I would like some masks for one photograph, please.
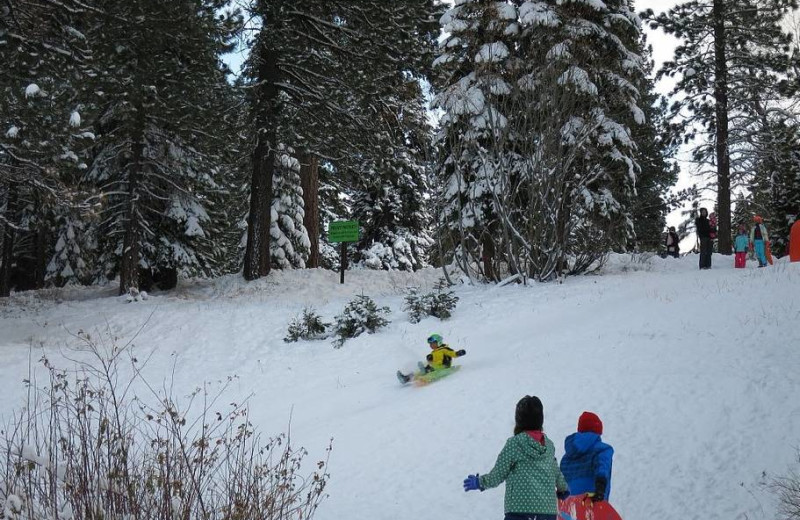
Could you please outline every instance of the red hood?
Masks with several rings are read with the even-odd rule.
[[[545,445],[545,435],[543,431],[537,430],[530,430],[525,432],[527,433],[527,434],[542,445]]]

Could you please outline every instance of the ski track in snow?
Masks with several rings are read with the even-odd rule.
[[[154,294],[147,301],[126,305],[111,287],[19,294],[0,304],[1,377],[7,382],[0,403],[4,422],[22,401],[29,363],[46,354],[60,368],[69,363],[61,357],[76,340],[69,334],[82,329],[101,339],[113,335],[126,343],[142,328],[132,345],[140,359],[152,355],[144,373],[152,383],[175,373],[175,387],[188,393],[201,383],[237,375],[225,402],[251,397],[251,419],[266,436],[285,430],[291,418],[292,441],[310,450],[309,462],[323,458],[328,439],[334,437],[328,498],[317,511],[317,520],[372,519],[502,518],[502,488],[465,495],[460,484],[466,474],[489,471],[512,428],[515,402],[526,393],[541,396],[545,406],[545,428],[562,456],[564,436],[572,432],[582,410],[596,411],[605,423],[604,439],[615,447],[612,502],[625,519],[746,519],[775,517],[775,498],[761,486],[766,477],[787,473],[800,445],[800,404],[797,387],[800,360],[800,265],[781,262],[767,269],[733,270],[731,258],[714,256],[714,270],[698,272],[696,255],[678,260],[654,258],[649,265],[614,256],[602,276],[573,277],[565,282],[525,287],[461,286],[455,289],[461,300],[451,321],[429,319],[411,325],[402,311],[403,289],[412,284],[429,290],[441,274],[433,269],[414,274],[363,271],[347,272],[347,285],[338,286],[338,274],[319,270],[278,272],[251,284],[233,276],[210,282],[188,282],[172,293]],[[328,341],[283,343],[288,322],[310,303],[330,322],[352,296],[363,292],[392,309],[392,323],[384,331],[350,340],[338,351]],[[425,337],[438,331],[452,347],[468,349],[460,373],[424,388],[399,387],[394,376],[395,369],[411,369],[426,353]]]

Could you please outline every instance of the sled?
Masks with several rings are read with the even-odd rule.
[[[458,371],[461,367],[459,364],[448,368],[444,368],[425,373],[423,372],[416,372],[408,383],[418,387],[425,386],[448,376]]]
[[[593,502],[587,493],[581,495],[571,496],[564,500],[559,500],[559,509],[558,520],[622,520],[611,504],[606,501]]]
[[[771,251],[771,246],[770,242],[767,242],[765,246],[765,254],[767,261],[769,265],[773,265],[773,259]]]
[[[790,262],[800,262],[800,219],[791,228],[790,235],[789,252]]]
[[[433,372],[415,374],[412,383],[416,386],[424,386],[444,378],[458,371],[461,367],[459,364],[448,368],[444,368],[432,371]]]

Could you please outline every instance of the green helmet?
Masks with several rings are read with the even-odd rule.
[[[443,337],[439,334],[433,334],[428,337],[427,342],[430,343],[435,343],[438,345],[442,345],[443,343]]]

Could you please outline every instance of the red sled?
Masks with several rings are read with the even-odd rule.
[[[559,511],[558,520],[622,520],[614,508],[606,501],[593,502],[586,493],[581,495],[571,496],[564,500],[559,500]]]
[[[747,253],[745,252],[736,252],[735,255],[735,268],[746,268],[746,263]]]

